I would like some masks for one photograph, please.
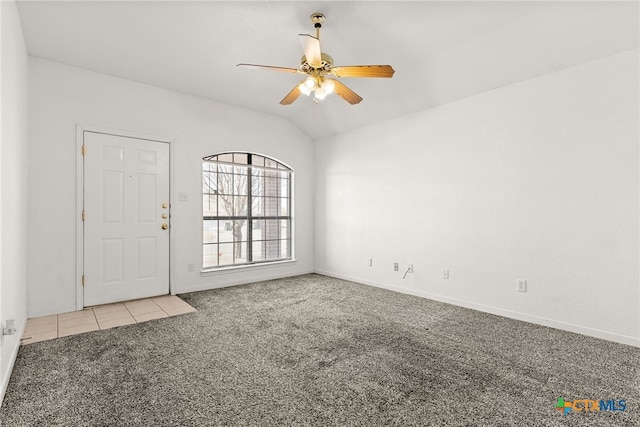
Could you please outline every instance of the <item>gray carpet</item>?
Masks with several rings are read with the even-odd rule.
[[[350,425],[373,426],[384,425],[483,426],[640,425],[640,349],[546,328],[420,298],[317,275],[310,275],[182,295],[198,312],[190,314],[28,345],[21,348],[0,414],[1,426],[81,426]],[[572,412],[564,415],[553,407],[559,399],[626,399],[626,411]]]

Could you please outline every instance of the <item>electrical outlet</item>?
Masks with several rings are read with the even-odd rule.
[[[527,281],[522,279],[518,279],[517,282],[517,291],[520,292],[527,292]]]
[[[443,269],[442,272],[442,279],[447,279],[448,281],[449,277],[449,269]]]
[[[195,271],[195,263],[188,263],[188,271]]]
[[[394,272],[395,271],[399,271],[399,263],[395,262],[393,265]]]

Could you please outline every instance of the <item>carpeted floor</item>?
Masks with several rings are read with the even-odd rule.
[[[22,346],[0,413],[1,426],[109,426],[320,425],[378,426],[382,425],[471,426],[640,425],[640,349],[499,317],[420,298],[317,275],[303,276],[183,295],[182,297],[199,311],[195,313]],[[566,415],[554,408],[559,397],[572,401],[582,399],[626,401],[626,411],[570,412]]]

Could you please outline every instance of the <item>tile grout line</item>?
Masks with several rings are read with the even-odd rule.
[[[123,305],[129,314],[136,324],[139,323],[135,317],[128,308],[124,302],[123,301]]]
[[[152,302],[158,306],[162,312],[166,314],[168,317],[172,317],[172,315],[170,314],[161,306],[152,299]]]
[[[99,330],[102,330],[100,326],[100,324],[97,318],[97,316],[95,312],[93,307],[92,306],[91,310]]]

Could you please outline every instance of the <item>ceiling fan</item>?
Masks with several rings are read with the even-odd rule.
[[[306,34],[299,34],[304,53],[301,62],[300,68],[292,68],[251,64],[238,64],[238,66],[272,70],[298,74],[307,74],[306,78],[302,81],[281,100],[279,104],[286,105],[292,104],[301,94],[310,95],[313,91],[313,100],[316,104],[330,93],[334,92],[351,104],[358,104],[363,98],[335,78],[348,77],[364,77],[391,78],[395,71],[390,65],[367,65],[345,66],[334,66],[332,57],[320,50],[320,29],[325,21],[325,16],[321,13],[313,13],[310,18],[316,30],[316,37]]]

